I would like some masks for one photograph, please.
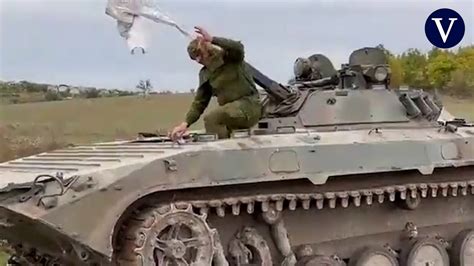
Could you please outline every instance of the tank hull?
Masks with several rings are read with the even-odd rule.
[[[386,128],[382,129],[360,129],[347,132],[324,132],[308,131],[299,133],[241,137],[234,139],[174,145],[155,141],[110,143],[76,147],[20,159],[0,165],[5,177],[1,202],[4,225],[1,234],[13,244],[22,246],[21,255],[30,252],[24,247],[34,247],[37,254],[45,254],[64,261],[87,265],[91,263],[114,264],[124,246],[131,246],[123,237],[137,234],[133,231],[120,231],[124,228],[140,229],[138,225],[128,226],[128,222],[138,213],[141,205],[159,208],[164,204],[183,204],[191,207],[196,224],[205,219],[210,229],[203,228],[202,232],[217,229],[222,247],[217,253],[230,260],[234,255],[226,253],[242,226],[268,229],[249,229],[250,239],[266,238],[270,255],[265,255],[275,261],[284,258],[289,260],[288,253],[295,257],[298,249],[308,247],[329,257],[334,255],[349,261],[362,246],[355,244],[361,241],[385,242],[392,250],[399,250],[405,226],[412,223],[423,232],[444,234],[448,241],[464,229],[472,227],[471,201],[474,183],[472,164],[474,160],[473,138],[469,128],[461,128],[454,132],[445,131],[441,128],[409,129]],[[268,213],[282,215],[285,227],[278,223],[277,229],[271,229],[273,225],[257,217]],[[40,168],[51,170],[48,182],[34,182],[32,174]],[[41,244],[35,239],[15,234],[22,228],[27,228],[31,235],[41,235],[41,241],[53,243]],[[61,177],[52,175],[55,169],[79,169]],[[463,211],[445,216],[440,212],[424,211],[434,209]],[[285,240],[268,239],[267,233],[290,236]],[[129,250],[125,257],[133,257],[134,248]],[[414,210],[404,210],[399,205],[407,205]],[[38,226],[26,226],[23,221]],[[31,195],[25,200],[21,200],[24,195]],[[427,221],[438,221],[434,225]],[[24,218],[19,221],[17,215]]]

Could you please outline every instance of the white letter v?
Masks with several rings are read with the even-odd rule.
[[[443,28],[441,24],[441,22],[442,18],[432,18],[433,21],[435,21],[437,27],[441,37],[444,43],[446,43],[448,37],[453,25],[454,21],[458,20],[456,19],[458,18],[449,18],[450,22],[449,29],[448,27],[447,33],[445,33]]]

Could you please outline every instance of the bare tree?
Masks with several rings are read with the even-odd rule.
[[[147,81],[141,80],[140,81],[136,87],[137,89],[141,90],[144,96],[144,97],[148,96],[150,92],[153,87],[149,79],[145,80]]]

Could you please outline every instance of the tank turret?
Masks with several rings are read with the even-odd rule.
[[[306,59],[298,58],[294,64],[294,71],[295,77],[286,85],[279,84],[264,75],[256,69],[250,66],[256,81],[268,93],[268,97],[263,100],[264,110],[264,117],[257,126],[256,132],[295,132],[302,129],[333,130],[342,130],[357,127],[374,127],[398,125],[416,127],[431,125],[435,125],[443,107],[438,99],[421,90],[394,90],[390,88],[391,70],[386,56],[382,49],[368,47],[355,50],[350,54],[348,64],[343,64],[340,70],[336,71],[328,58],[321,54],[315,54]]]
[[[366,47],[353,51],[349,58],[349,64],[343,64],[340,72],[341,82],[341,87],[351,89],[370,89],[383,87],[383,88],[388,89],[390,84],[391,72],[386,55],[385,55],[383,50],[371,47]]]

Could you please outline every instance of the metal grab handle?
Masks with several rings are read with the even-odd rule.
[[[61,195],[64,194],[65,187],[64,186],[63,180],[57,176],[47,175],[49,174],[45,174],[37,176],[33,182],[33,186],[37,186],[38,179],[42,177],[48,177],[53,179],[60,185],[61,191],[60,193]]]

